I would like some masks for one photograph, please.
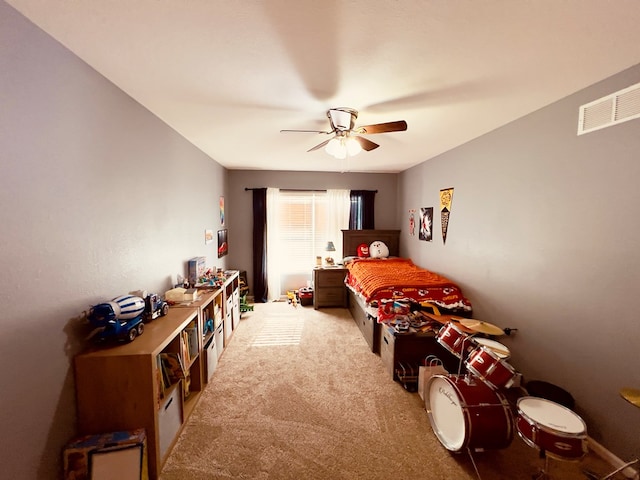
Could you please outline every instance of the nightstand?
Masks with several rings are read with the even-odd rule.
[[[344,281],[347,274],[347,269],[343,267],[319,267],[314,269],[314,295],[313,299],[314,309],[325,307],[347,307],[347,290]]]

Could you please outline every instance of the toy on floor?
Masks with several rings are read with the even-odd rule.
[[[291,304],[295,307],[297,306],[298,300],[297,295],[297,291],[293,290],[289,290],[288,289],[287,294],[288,303]]]
[[[250,311],[253,311],[254,309],[253,305],[251,305],[247,304],[247,295],[245,294],[240,297],[240,312],[243,313]]]

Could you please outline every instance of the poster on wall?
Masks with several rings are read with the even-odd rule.
[[[207,245],[213,242],[214,239],[214,235],[213,230],[207,229],[205,231],[205,244],[207,244]]]
[[[440,200],[441,222],[443,243],[446,243],[447,233],[449,223],[451,208],[453,192],[454,188],[449,188],[440,190]]]
[[[225,216],[224,201],[224,197],[220,195],[219,201],[220,221],[220,225],[223,226],[225,225]]]
[[[218,247],[218,259],[228,254],[228,246],[227,229],[217,231]]]
[[[415,236],[415,209],[410,209],[409,212],[409,233],[411,236]]]
[[[420,218],[419,239],[425,241],[432,241],[433,212],[433,207],[421,207],[420,210]]]

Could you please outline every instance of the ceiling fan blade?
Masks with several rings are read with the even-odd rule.
[[[359,134],[372,134],[392,132],[399,131],[403,131],[407,130],[407,125],[406,121],[402,120],[403,121],[398,121],[382,123],[358,127],[354,131]]]
[[[353,138],[359,143],[362,149],[366,151],[370,151],[375,149],[379,147],[379,145],[363,137],[355,136],[356,137],[351,137]]]
[[[329,134],[333,133],[332,131],[328,131],[308,130],[280,130],[280,133],[310,133],[325,134]]]
[[[308,150],[307,151],[307,152],[311,152],[319,149],[325,146],[329,143],[331,139],[329,139],[325,141]]]

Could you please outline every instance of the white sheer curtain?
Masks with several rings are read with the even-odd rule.
[[[267,299],[270,301],[279,300],[281,293],[281,281],[282,273],[280,267],[282,263],[283,253],[280,252],[278,238],[278,226],[280,223],[280,218],[278,205],[280,191],[276,188],[267,188],[267,197],[266,201],[267,209],[267,246],[266,250],[267,260]]]
[[[304,280],[310,280],[316,255],[325,254],[324,249],[327,241],[332,241],[337,249],[330,255],[336,260],[340,261],[342,257],[342,229],[347,229],[349,224],[350,204],[350,190],[329,190],[325,192],[309,191],[294,192],[290,191],[281,192],[274,188],[267,188],[267,277],[268,301],[279,300],[285,289],[304,287]]]
[[[328,237],[326,241],[333,241],[336,249],[334,259],[339,263],[343,259],[342,230],[349,228],[350,205],[350,190],[338,189],[327,190],[328,209],[327,232]]]

